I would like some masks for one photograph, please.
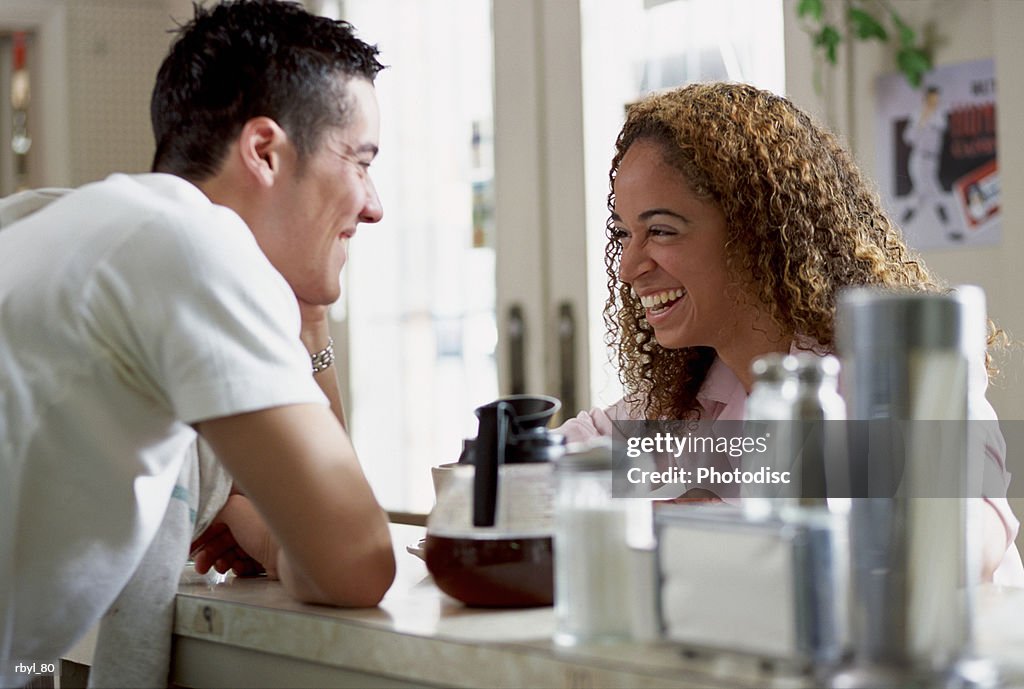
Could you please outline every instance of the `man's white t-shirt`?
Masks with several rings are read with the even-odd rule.
[[[198,188],[171,174],[117,175],[75,191],[0,232],[0,686],[28,680],[12,674],[18,661],[52,661],[100,618],[131,575],[161,521],[188,445],[194,440],[194,422],[289,404],[327,402],[311,376],[309,357],[298,338],[300,323],[296,299],[285,281],[264,256],[247,226],[234,211],[212,204]]]

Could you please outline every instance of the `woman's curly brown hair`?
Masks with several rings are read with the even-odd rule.
[[[834,350],[836,301],[840,288],[856,285],[931,292],[943,290],[919,257],[908,249],[897,226],[887,216],[878,197],[838,139],[786,99],[748,85],[728,83],[700,83],[651,96],[630,107],[617,141],[610,172],[609,212],[614,210],[616,173],[629,146],[641,139],[659,144],[666,162],[681,172],[698,197],[715,204],[726,217],[726,268],[761,302],[776,326],[787,336],[799,335],[830,351]],[[616,353],[627,402],[647,418],[694,418],[700,415],[696,395],[716,355],[707,347],[667,349],[657,344],[638,298],[617,278],[621,251],[609,218],[605,260],[610,294],[604,309],[608,343]]]

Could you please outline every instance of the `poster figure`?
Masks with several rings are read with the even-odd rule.
[[[921,89],[913,89],[901,74],[885,75],[877,80],[877,137],[879,169],[878,178],[885,202],[893,218],[900,222],[909,244],[920,250],[998,243],[1001,237],[998,170],[996,153],[994,65],[991,59],[936,68],[926,75]]]
[[[911,187],[911,203],[905,207],[901,220],[901,224],[907,224],[919,210],[934,209],[942,225],[948,225],[949,221],[939,177],[940,164],[947,117],[947,113],[940,109],[941,89],[936,85],[926,87],[919,114],[903,128],[903,141],[910,149],[907,166]]]

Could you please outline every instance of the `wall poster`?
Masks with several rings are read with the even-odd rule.
[[[902,74],[882,75],[876,82],[878,180],[883,199],[891,216],[902,228],[908,244],[918,250],[997,244],[1001,238],[1000,197],[996,141],[996,90],[993,61],[989,59],[939,67],[927,73],[919,89],[912,88]]]

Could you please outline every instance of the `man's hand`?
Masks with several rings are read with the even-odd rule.
[[[313,337],[327,333],[328,317],[330,306],[314,304],[307,302],[297,298],[299,307],[302,326],[302,333],[304,342],[306,334]],[[318,342],[313,342],[307,343],[313,347],[317,347]]]
[[[192,543],[192,555],[197,573],[204,574],[212,567],[222,574],[230,570],[241,576],[254,576],[266,572],[271,578],[276,578],[278,548],[265,524],[252,504],[245,496],[233,493],[207,529]]]

